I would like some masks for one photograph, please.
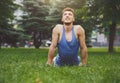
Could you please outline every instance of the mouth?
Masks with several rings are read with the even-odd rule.
[[[68,21],[71,19],[69,18],[64,19],[67,21]]]
[[[70,18],[66,18],[65,20],[70,20]]]

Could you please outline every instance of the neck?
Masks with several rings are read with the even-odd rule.
[[[64,24],[64,29],[65,27],[66,32],[68,32],[72,30],[73,24],[72,23],[68,25],[66,24]]]

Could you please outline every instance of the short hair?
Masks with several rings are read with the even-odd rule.
[[[66,11],[71,11],[73,14],[74,16],[74,9],[70,8],[71,7],[67,7],[62,10],[62,14]]]

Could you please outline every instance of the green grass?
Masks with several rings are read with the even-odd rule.
[[[39,49],[27,48],[29,49],[21,48],[15,49],[13,48],[9,49],[5,48],[1,48],[3,49],[0,49],[0,83],[120,83],[120,48],[116,48],[116,52],[114,53],[109,53],[107,52],[107,48],[89,48],[88,51],[89,56],[88,57],[88,67],[81,67],[75,66],[71,67],[65,66],[67,67],[50,67],[45,65],[47,59],[47,55],[48,49]],[[40,82],[36,82],[37,80],[42,81]]]

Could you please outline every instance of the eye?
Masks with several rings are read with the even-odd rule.
[[[72,16],[72,13],[69,13],[70,16]]]
[[[68,14],[66,13],[64,13],[64,16]]]

